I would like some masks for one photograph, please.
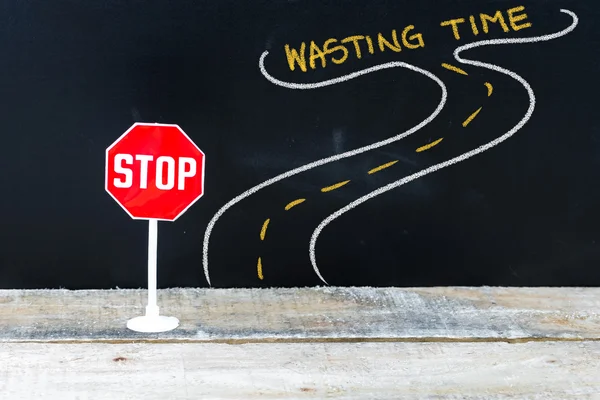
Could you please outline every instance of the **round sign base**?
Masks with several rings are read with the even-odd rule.
[[[163,332],[173,330],[179,326],[179,321],[176,317],[158,316],[139,316],[131,319],[127,321],[127,327],[131,330],[139,332],[144,332],[148,333],[153,332]]]

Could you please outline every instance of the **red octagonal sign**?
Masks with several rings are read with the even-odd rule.
[[[105,187],[107,191],[125,210],[133,219],[152,219],[174,221],[202,196],[204,184],[204,154],[192,141],[178,125],[135,123],[106,150],[106,166]]]

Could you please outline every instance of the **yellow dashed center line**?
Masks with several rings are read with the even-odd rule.
[[[443,137],[439,139],[426,145],[420,147],[416,149],[416,152],[421,152],[429,149],[441,142],[443,139]]]
[[[262,266],[261,257],[258,257],[257,266],[258,279],[263,280],[264,276],[263,278]]]
[[[398,160],[396,160],[384,164],[374,168],[368,171],[368,174],[372,174],[378,172],[391,166],[398,162]]]
[[[290,209],[299,204],[300,204],[307,200],[303,198],[299,199],[298,199],[291,202],[286,205],[285,208],[286,211]]]
[[[261,229],[260,236],[261,241],[264,240],[266,233],[267,228],[269,224],[270,220],[268,217],[264,222]]]
[[[493,92],[493,87],[491,83],[487,82],[486,82],[483,84],[487,87],[488,91],[488,97],[490,97]]]
[[[466,127],[478,114],[481,111],[482,107],[480,107],[480,108],[470,115],[462,124],[463,127]]]
[[[341,187],[345,185],[351,181],[349,180],[345,180],[347,181],[340,182],[330,186],[322,188],[321,191],[322,192],[327,192],[332,191]]]
[[[444,68],[457,73],[464,75],[469,75],[465,71],[459,68],[452,65],[446,63],[442,63],[441,66]]]
[[[376,167],[368,171],[368,174],[373,174],[396,164],[399,160],[395,160]],[[321,188],[321,192],[328,192],[339,188],[349,183],[351,180],[346,180],[333,185]],[[443,137],[416,149],[416,152],[421,152],[429,149],[440,143],[444,139]],[[464,75],[469,75],[463,70],[450,64],[442,63],[442,67],[454,72]],[[483,109],[480,107],[465,120],[461,125],[465,128],[479,113]],[[264,241],[267,229],[270,222],[270,218],[267,218],[263,224],[260,233],[260,240]],[[261,256],[257,259],[257,275],[260,280],[264,280]],[[285,207],[286,211],[306,201],[305,197],[290,202]],[[487,96],[490,97],[493,92],[493,87],[491,83],[485,82],[484,84],[488,91]]]

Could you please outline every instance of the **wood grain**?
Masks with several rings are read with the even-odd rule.
[[[65,290],[0,290],[0,342],[39,341],[118,341],[143,340],[215,342],[332,341],[401,341],[448,340],[463,341],[486,340],[514,341],[525,340],[600,340],[600,288],[471,288],[451,287],[429,288],[350,288],[326,287],[290,289],[178,289],[160,290],[158,296],[161,313],[178,317],[182,323],[177,330],[160,334],[142,334],[130,331],[125,326],[127,319],[142,314],[146,299],[144,290],[71,291]]]
[[[144,290],[67,291],[63,290],[0,290],[0,399],[196,399],[200,398],[233,399],[275,398],[288,399],[410,399],[414,398],[457,399],[548,399],[600,399],[600,288],[347,288],[327,287],[292,289],[175,289],[158,291],[162,314],[177,316],[181,321],[180,328],[164,334],[141,334],[125,329],[127,319],[142,314],[146,295]]]
[[[518,344],[492,343],[285,343],[232,345],[208,343],[75,344],[0,343],[0,399],[138,399],[142,400],[213,399],[412,399],[417,398],[440,399],[597,399],[600,395],[600,342],[533,342]]]

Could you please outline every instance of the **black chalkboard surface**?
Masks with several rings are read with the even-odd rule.
[[[298,1],[209,1],[57,0],[46,2],[6,0],[0,8],[0,82],[2,133],[2,210],[0,281],[1,288],[105,288],[146,287],[147,222],[131,219],[104,190],[105,149],[135,122],[177,123],[206,154],[205,195],[176,222],[159,222],[158,287],[207,286],[247,287],[334,285],[409,286],[451,285],[566,286],[600,286],[600,157],[598,53],[600,2],[588,0],[546,0]]]

